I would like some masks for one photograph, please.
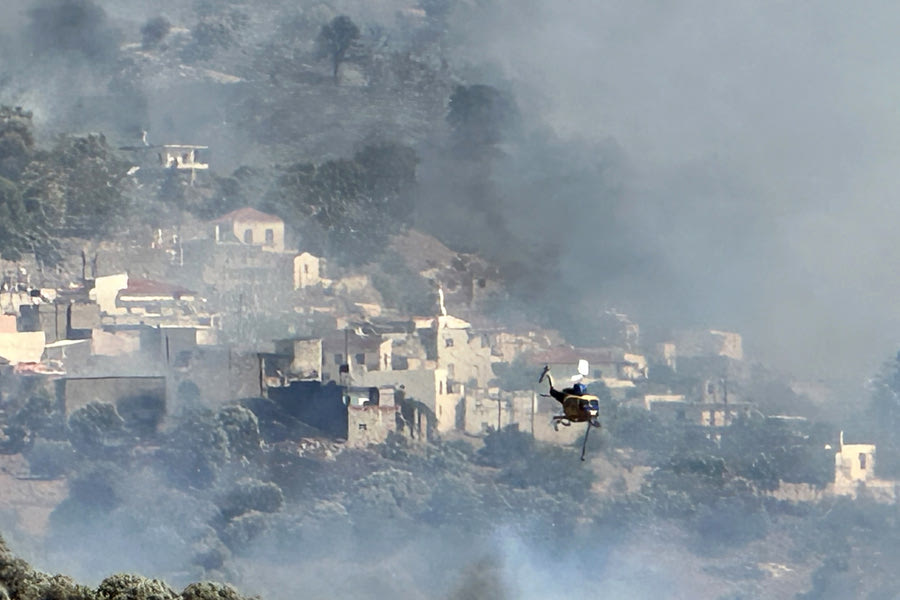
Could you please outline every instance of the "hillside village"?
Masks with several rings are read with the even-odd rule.
[[[180,595],[159,581],[110,573],[139,572],[177,584],[210,579],[237,585],[191,584],[179,597],[295,599],[299,589],[311,597],[387,598],[576,597],[806,598],[895,597],[900,535],[900,355],[865,374],[865,389],[835,390],[820,382],[802,383],[748,349],[777,318],[745,331],[711,328],[744,294],[779,297],[740,269],[760,238],[739,234],[750,214],[729,212],[729,185],[696,186],[717,169],[678,162],[658,198],[646,198],[640,156],[591,112],[591,132],[561,126],[555,88],[526,80],[496,52],[519,5],[497,0],[184,1],[27,0],[16,32],[0,26],[0,46],[10,58],[0,69],[0,586],[0,598],[91,597],[88,588],[34,571],[6,550],[93,584],[102,600],[175,600]],[[559,388],[579,378],[599,400],[602,428],[589,436],[585,463],[578,461],[585,426],[552,426],[560,408],[537,378],[546,364]],[[844,357],[854,350],[824,343],[821,352]]]
[[[271,399],[309,427],[306,436],[289,441],[300,446],[330,444],[337,449],[383,444],[394,434],[421,443],[440,438],[466,440],[475,445],[490,432],[512,427],[546,443],[569,446],[581,438],[581,427],[557,430],[550,423],[559,408],[533,376],[546,364],[561,381],[578,379],[579,362],[588,365],[583,381],[615,405],[636,407],[677,426],[704,432],[707,439],[717,440],[735,420],[757,418],[803,425],[803,416],[763,415],[754,403],[740,396],[748,378],[740,334],[714,330],[680,332],[675,339],[644,348],[639,326],[623,314],[608,310],[584,317],[603,321],[609,333],[602,347],[573,347],[553,330],[505,327],[478,312],[482,299],[501,290],[488,265],[476,257],[455,253],[433,238],[412,230],[393,239],[434,292],[433,314],[406,314],[385,304],[365,270],[341,269],[333,276],[326,258],[290,248],[281,218],[245,206],[214,219],[124,243],[101,242],[82,249],[79,276],[66,280],[64,268],[46,276],[28,262],[6,263],[0,299],[0,357],[3,361],[1,419],[8,425],[21,390],[45,390],[66,420],[93,403],[105,404],[146,427],[164,429],[169,418],[203,408],[215,410],[247,398]],[[826,488],[784,482],[774,493],[794,499],[856,493],[861,486],[893,500],[895,483],[874,478],[874,445],[843,445],[834,447],[834,481]],[[6,489],[39,486],[40,474],[30,473],[26,461],[11,461],[3,474]],[[655,368],[671,376],[684,369],[695,375],[674,388],[655,381]],[[264,340],[255,322],[279,322],[281,337]],[[6,454],[28,446],[29,440],[16,440],[5,430]],[[78,255],[66,261],[78,269]]]

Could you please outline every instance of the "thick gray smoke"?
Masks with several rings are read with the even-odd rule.
[[[580,211],[557,215],[556,224],[577,236],[562,261],[565,279],[577,279],[607,301],[626,290],[630,307],[647,323],[720,327],[743,331],[749,349],[795,371],[814,376],[869,374],[897,343],[898,316],[892,305],[899,289],[890,268],[900,254],[900,245],[892,230],[898,211],[893,163],[900,134],[895,114],[897,54],[892,52],[900,11],[888,2],[858,10],[841,3],[677,3],[578,0],[561,4],[533,0],[485,3],[460,21],[457,53],[484,77],[500,74],[513,88],[526,121],[547,123],[565,139],[615,140],[626,161],[616,213],[604,210],[606,178],[595,179],[598,192]],[[612,281],[592,276],[595,268],[610,260],[609,253],[593,253],[592,247],[606,248],[596,230],[612,216],[627,256],[645,256]],[[546,211],[553,198],[523,196],[521,201]]]

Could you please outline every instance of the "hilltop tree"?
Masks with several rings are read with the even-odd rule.
[[[327,24],[323,25],[317,38],[318,57],[331,59],[334,83],[338,83],[340,65],[347,60],[348,53],[354,43],[360,36],[360,31],[357,25],[346,15],[340,15]]]

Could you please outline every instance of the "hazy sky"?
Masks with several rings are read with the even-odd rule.
[[[842,2],[704,2],[507,0],[481,9],[482,28],[469,28],[466,60],[478,65],[497,64],[513,86],[525,113],[545,119],[560,135],[591,139],[612,138],[624,153],[628,168],[624,180],[625,213],[634,245],[651,250],[662,266],[638,273],[626,284],[668,306],[674,319],[744,332],[747,348],[806,375],[825,376],[833,369],[866,377],[895,352],[900,336],[897,305],[900,289],[892,265],[900,259],[900,238],[893,233],[898,217],[900,126],[897,38],[900,9],[894,2],[867,3],[864,10]],[[580,271],[586,278],[595,257],[586,257]]]

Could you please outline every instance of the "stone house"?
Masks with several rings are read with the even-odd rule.
[[[264,383],[261,379],[261,359],[257,354],[237,351],[231,347],[216,345],[214,346],[197,346],[192,349],[184,350],[176,355],[167,374],[169,390],[169,403],[174,411],[199,405],[210,408],[216,408],[232,400],[253,397],[265,396]]]
[[[493,377],[490,340],[488,336],[473,332],[469,323],[461,319],[447,315],[442,315],[430,320],[428,328],[421,328],[416,331],[423,342],[428,358],[434,357],[437,368],[446,370],[449,382],[462,384],[472,387],[486,388]]]
[[[285,387],[270,388],[268,397],[276,402],[292,416],[328,436],[345,441],[349,446],[360,447],[385,441],[389,433],[398,430],[399,425],[397,415],[400,408],[395,404],[393,386],[369,386],[363,385],[343,386],[330,382],[324,385],[319,382],[294,382]]]
[[[458,428],[463,413],[466,394],[465,386],[459,385],[450,385],[446,370],[430,368],[386,371],[369,371],[354,380],[354,385],[377,387],[393,386],[403,398],[418,401],[434,414],[437,421],[436,428],[438,432],[447,432]]]
[[[342,381],[357,382],[369,371],[391,371],[393,363],[393,345],[391,339],[378,334],[366,335],[345,329],[334,332],[322,339],[322,364],[321,377],[322,381]]]
[[[505,428],[510,425],[517,425],[520,431],[534,433],[535,421],[538,411],[537,394],[525,391],[515,392],[508,392],[502,391],[497,388],[468,390],[465,399],[465,408],[463,429],[466,434],[476,436],[485,434],[489,431]]]
[[[549,349],[550,345],[549,339],[544,335],[540,335],[536,332],[532,331],[522,334],[500,330],[489,333],[492,361],[511,363],[517,358],[528,353],[534,353]]]
[[[258,353],[259,363],[259,377],[262,396],[267,396],[267,390],[271,387],[285,387],[294,382],[321,382],[323,362],[322,341],[319,337],[311,339],[295,339],[275,340],[275,353]]]
[[[260,247],[264,250],[275,252],[284,252],[285,244],[285,230],[284,221],[279,217],[259,211],[248,206],[231,212],[210,222],[212,230],[212,239],[221,244],[241,244]]]
[[[368,406],[348,405],[348,418],[346,440],[346,445],[350,447],[363,448],[371,444],[379,444],[385,442],[390,433],[398,430],[397,423],[398,407],[392,404],[388,405],[381,405]]]

